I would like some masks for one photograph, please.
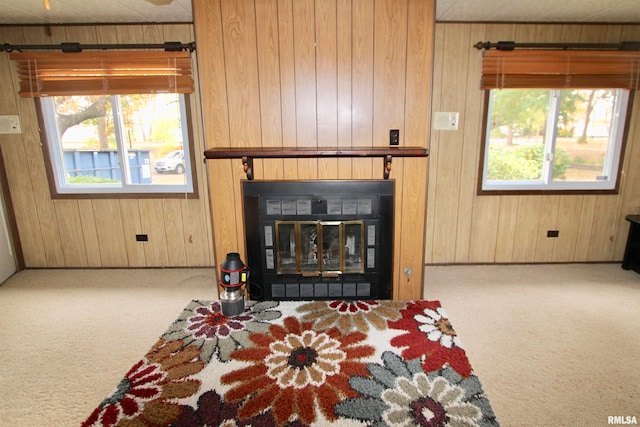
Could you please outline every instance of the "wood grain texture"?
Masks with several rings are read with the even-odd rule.
[[[228,81],[239,73],[252,76],[253,70],[237,70],[241,63],[258,69],[258,90],[246,100],[226,94],[226,119],[232,130],[235,122],[234,111],[241,109],[240,103],[260,102],[260,137],[251,142],[250,148],[267,149],[282,147],[314,148],[332,146],[340,148],[389,146],[389,129],[401,129],[401,146],[428,147],[430,110],[434,1],[304,0],[255,0],[255,24],[247,20],[236,27],[238,40],[257,37],[258,59],[251,65],[253,52],[244,52],[251,46],[228,42],[226,33],[219,48],[229,60],[225,60],[224,68],[210,60],[200,66],[204,111],[213,110],[216,100],[205,95],[213,91],[206,86],[216,84],[218,77],[212,75],[222,73]],[[393,161],[391,176],[396,182],[396,236],[393,256],[396,270],[394,295],[420,297],[424,248],[424,210],[426,206],[427,159],[399,159]],[[228,251],[243,251],[242,207],[238,200],[240,182],[244,177],[240,160],[211,159],[208,164],[216,255],[219,259]],[[306,158],[265,159],[256,174],[256,178],[297,180],[332,179],[382,179],[383,159]],[[222,13],[210,24],[226,26],[231,18],[226,7],[218,8],[211,1],[195,0],[194,5],[195,16]],[[399,288],[401,267],[409,267],[413,271],[409,287]],[[195,22],[198,46],[209,46],[212,42],[206,38],[217,30],[209,28],[200,42],[199,22]],[[215,129],[217,125],[225,126],[223,114],[209,120],[205,112],[205,129]],[[230,148],[245,147],[245,141],[235,141],[231,132]],[[208,148],[225,146],[208,139]],[[404,233],[403,223],[413,231]]]
[[[17,79],[6,55],[0,56],[0,114],[20,115],[24,135],[0,135],[0,143],[27,268],[72,267],[153,266],[178,262],[192,266],[215,265],[215,258],[243,247],[239,189],[243,174],[241,161],[221,160],[203,162],[204,147],[325,145],[321,139],[334,135],[339,147],[386,145],[389,127],[401,128],[401,144],[430,147],[429,160],[407,159],[394,165],[391,173],[401,196],[397,214],[403,241],[396,242],[394,258],[397,269],[410,265],[415,275],[423,263],[505,262],[576,262],[621,260],[628,227],[624,216],[640,213],[640,127],[640,97],[635,97],[619,195],[599,196],[477,196],[475,192],[481,136],[482,93],[478,88],[481,53],[470,45],[481,40],[608,42],[640,39],[640,25],[473,24],[439,23],[432,32],[433,2],[405,0],[396,3],[347,0],[299,3],[293,0],[245,1],[231,6],[218,0],[195,0],[195,25],[14,26],[1,28],[3,41],[15,44],[76,42],[120,43],[165,40],[198,41],[193,68],[203,86],[192,98],[197,170],[201,199],[162,203],[104,200],[52,200],[49,193],[33,101],[17,99]],[[264,179],[298,179],[321,176],[333,179],[381,179],[381,160],[356,158],[308,165],[293,159],[262,161]],[[454,133],[431,130],[428,121],[432,111],[460,111],[460,129]],[[135,241],[135,234],[145,232],[143,224],[162,234],[164,249],[146,250],[144,244]],[[394,295],[415,295],[419,280],[413,275],[407,287],[405,275],[396,273]],[[546,231],[550,228],[560,230],[560,237],[547,241]],[[382,94],[389,94],[393,111],[386,113]],[[391,65],[399,61],[402,71],[392,78]],[[243,91],[229,98],[228,84]],[[184,245],[170,254],[172,244]],[[235,70],[247,63],[248,70]]]
[[[638,143],[638,123],[640,119],[640,107],[635,99],[625,154],[619,195],[481,196],[476,195],[482,127],[483,93],[479,88],[481,53],[471,46],[478,41],[512,40],[519,42],[612,42],[639,39],[640,25],[536,24],[466,24],[436,23],[433,111],[460,111],[460,128],[454,132],[431,130],[431,146],[427,225],[425,237],[429,249],[425,255],[425,263],[497,262],[501,263],[618,261],[622,259],[628,226],[623,219],[626,215],[640,212],[640,203]],[[559,230],[558,238],[547,238],[547,230]]]
[[[209,205],[206,195],[207,185],[202,182],[207,178],[202,154],[204,150],[204,133],[199,118],[201,114],[199,92],[190,97],[196,162],[193,166],[200,189],[201,198],[193,200],[173,199],[164,203],[162,199],[148,199],[143,202],[133,199],[51,199],[42,147],[43,141],[39,132],[34,100],[18,98],[17,76],[6,54],[0,58],[0,88],[4,95],[0,99],[0,114],[19,115],[23,130],[21,135],[0,135],[3,155],[3,166],[7,169],[10,193],[16,216],[18,235],[22,247],[27,268],[202,266],[214,265],[213,240],[210,223]],[[98,25],[1,27],[3,41],[19,44],[58,44],[64,42],[97,43],[136,43],[174,41],[190,42],[194,40],[193,25],[180,24],[176,25]],[[151,243],[136,242],[134,234],[147,233]],[[193,253],[193,247],[197,247],[197,257]],[[193,71],[197,78],[197,66]]]

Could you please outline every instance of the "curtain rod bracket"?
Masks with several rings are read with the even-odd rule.
[[[62,52],[67,53],[73,53],[82,52],[83,49],[79,43],[61,43],[60,46]]]
[[[622,41],[621,44],[620,50],[625,51],[636,51],[640,50],[640,42],[636,41]]]

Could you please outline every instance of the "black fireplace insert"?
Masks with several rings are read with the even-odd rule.
[[[249,291],[252,300],[392,299],[393,230],[394,180],[315,180],[311,181],[242,181],[247,257],[247,264],[250,269]]]

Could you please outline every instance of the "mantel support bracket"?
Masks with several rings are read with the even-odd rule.
[[[392,156],[390,155],[386,155],[384,166],[384,179],[388,179],[389,178],[392,167]]]
[[[244,171],[246,174],[248,180],[252,180],[254,179],[253,170],[253,158],[249,156],[244,156],[243,155],[242,160]]]

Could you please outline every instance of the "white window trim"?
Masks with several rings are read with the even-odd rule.
[[[52,113],[54,111],[53,98],[49,97],[40,98],[51,165],[57,193],[62,194],[88,195],[97,194],[114,194],[118,195],[133,194],[193,194],[194,190],[191,157],[190,152],[191,148],[187,123],[187,116],[185,96],[180,94],[180,112],[184,122],[181,127],[183,142],[185,169],[185,184],[166,184],[158,185],[150,184],[130,183],[128,167],[120,167],[121,183],[115,184],[102,184],[98,185],[88,184],[67,184],[64,174],[65,170],[63,154],[63,148],[58,138],[59,132],[57,123]],[[128,159],[128,152],[126,144],[118,144],[117,155],[119,164],[125,164],[122,159]],[[116,140],[121,141],[121,125],[119,120],[114,120],[115,131],[120,134]],[[121,116],[114,113],[114,118]]]
[[[626,123],[626,113],[629,105],[630,91],[626,90],[619,90],[620,100],[616,105],[612,120],[613,124],[608,141],[614,141],[613,150],[608,150],[604,165],[607,179],[600,181],[552,181],[552,164],[549,160],[544,162],[543,171],[543,179],[526,181],[510,180],[488,180],[486,176],[488,167],[491,126],[486,123],[485,138],[481,187],[480,192],[501,191],[602,191],[615,190],[617,186],[618,174],[622,152],[624,134]],[[549,123],[553,119],[554,126],[547,126],[547,140],[551,142],[545,146],[545,160],[555,152],[557,115],[549,108]],[[491,120],[493,97],[489,94],[487,121]],[[557,103],[557,96],[551,96],[550,104]]]

